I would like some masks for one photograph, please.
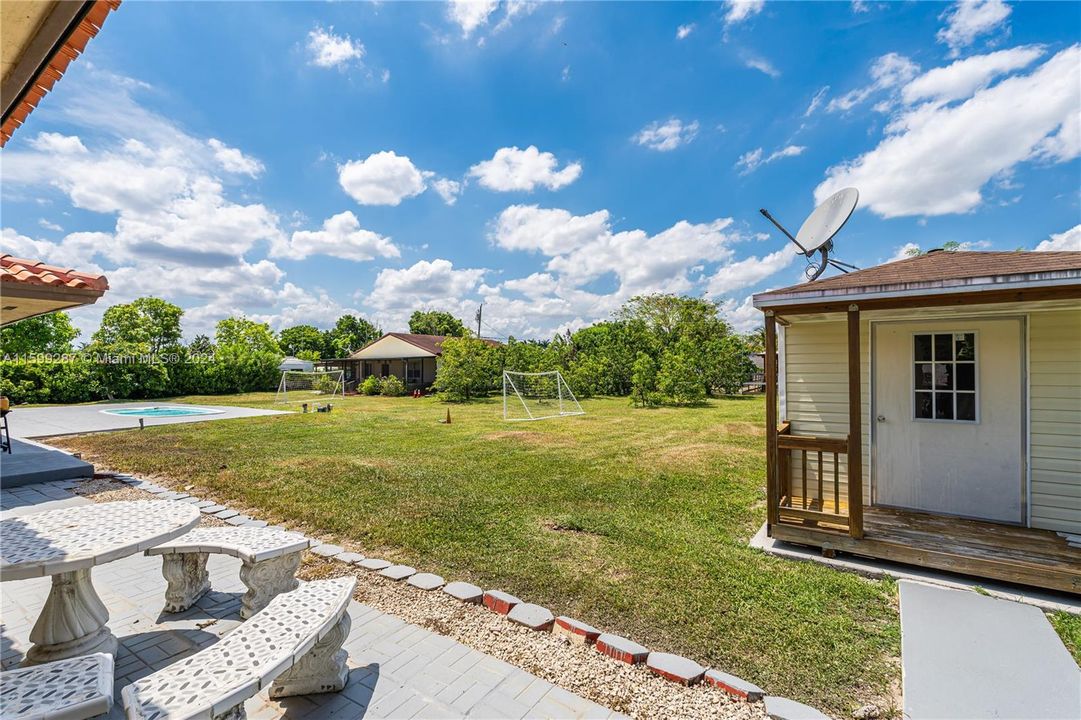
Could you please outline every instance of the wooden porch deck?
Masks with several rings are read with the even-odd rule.
[[[773,524],[771,534],[775,539],[863,556],[1081,595],[1081,550],[1069,547],[1065,539],[1050,531],[877,507],[864,507],[863,512],[863,539],[852,538],[845,528],[789,516],[781,509],[781,521]]]

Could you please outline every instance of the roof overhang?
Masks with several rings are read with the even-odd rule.
[[[57,287],[5,282],[0,285],[0,326],[6,326],[17,321],[58,311],[70,309],[95,303],[105,291],[83,288]]]
[[[796,314],[834,312],[843,312],[852,304],[866,310],[908,308],[1081,298],[1081,270],[1060,270],[1048,272],[965,278],[961,279],[822,290],[812,287],[781,292],[765,292],[753,296],[753,305],[760,310]]]
[[[400,337],[388,334],[351,354],[348,359],[357,360],[393,360],[411,358],[420,358],[437,357],[435,353],[430,352]]]
[[[2,147],[65,72],[70,62],[82,53],[90,39],[96,35],[110,12],[119,6],[120,0],[4,0],[0,5],[0,95],[2,99],[2,125],[0,129],[0,145]]]

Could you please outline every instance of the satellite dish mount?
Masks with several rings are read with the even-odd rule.
[[[807,260],[808,265],[805,273],[809,281],[817,280],[830,265],[845,273],[859,268],[829,256],[834,248],[833,239],[847,221],[855,209],[858,202],[859,192],[854,188],[845,188],[832,195],[814,209],[804,222],[795,237],[784,227],[764,208],[759,211],[795,244]]]

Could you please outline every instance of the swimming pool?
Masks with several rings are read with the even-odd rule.
[[[148,407],[126,408],[107,410],[101,410],[102,413],[114,415],[136,417],[150,418],[173,417],[184,417],[189,416],[219,414],[225,411],[221,410],[193,407],[166,406],[146,406]]]

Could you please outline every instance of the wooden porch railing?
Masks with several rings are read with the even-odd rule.
[[[823,523],[842,526],[847,532],[851,528],[847,504],[842,498],[839,467],[841,456],[848,454],[848,438],[791,436],[789,423],[784,423],[778,430],[777,442],[778,454],[778,520],[782,522],[794,520],[803,523]],[[832,471],[827,470],[826,455],[832,455]],[[815,467],[814,477],[809,478],[808,471],[809,463]],[[852,496],[846,484],[846,497]],[[794,465],[798,454],[799,466]],[[793,467],[799,467],[798,472],[793,472]]]

